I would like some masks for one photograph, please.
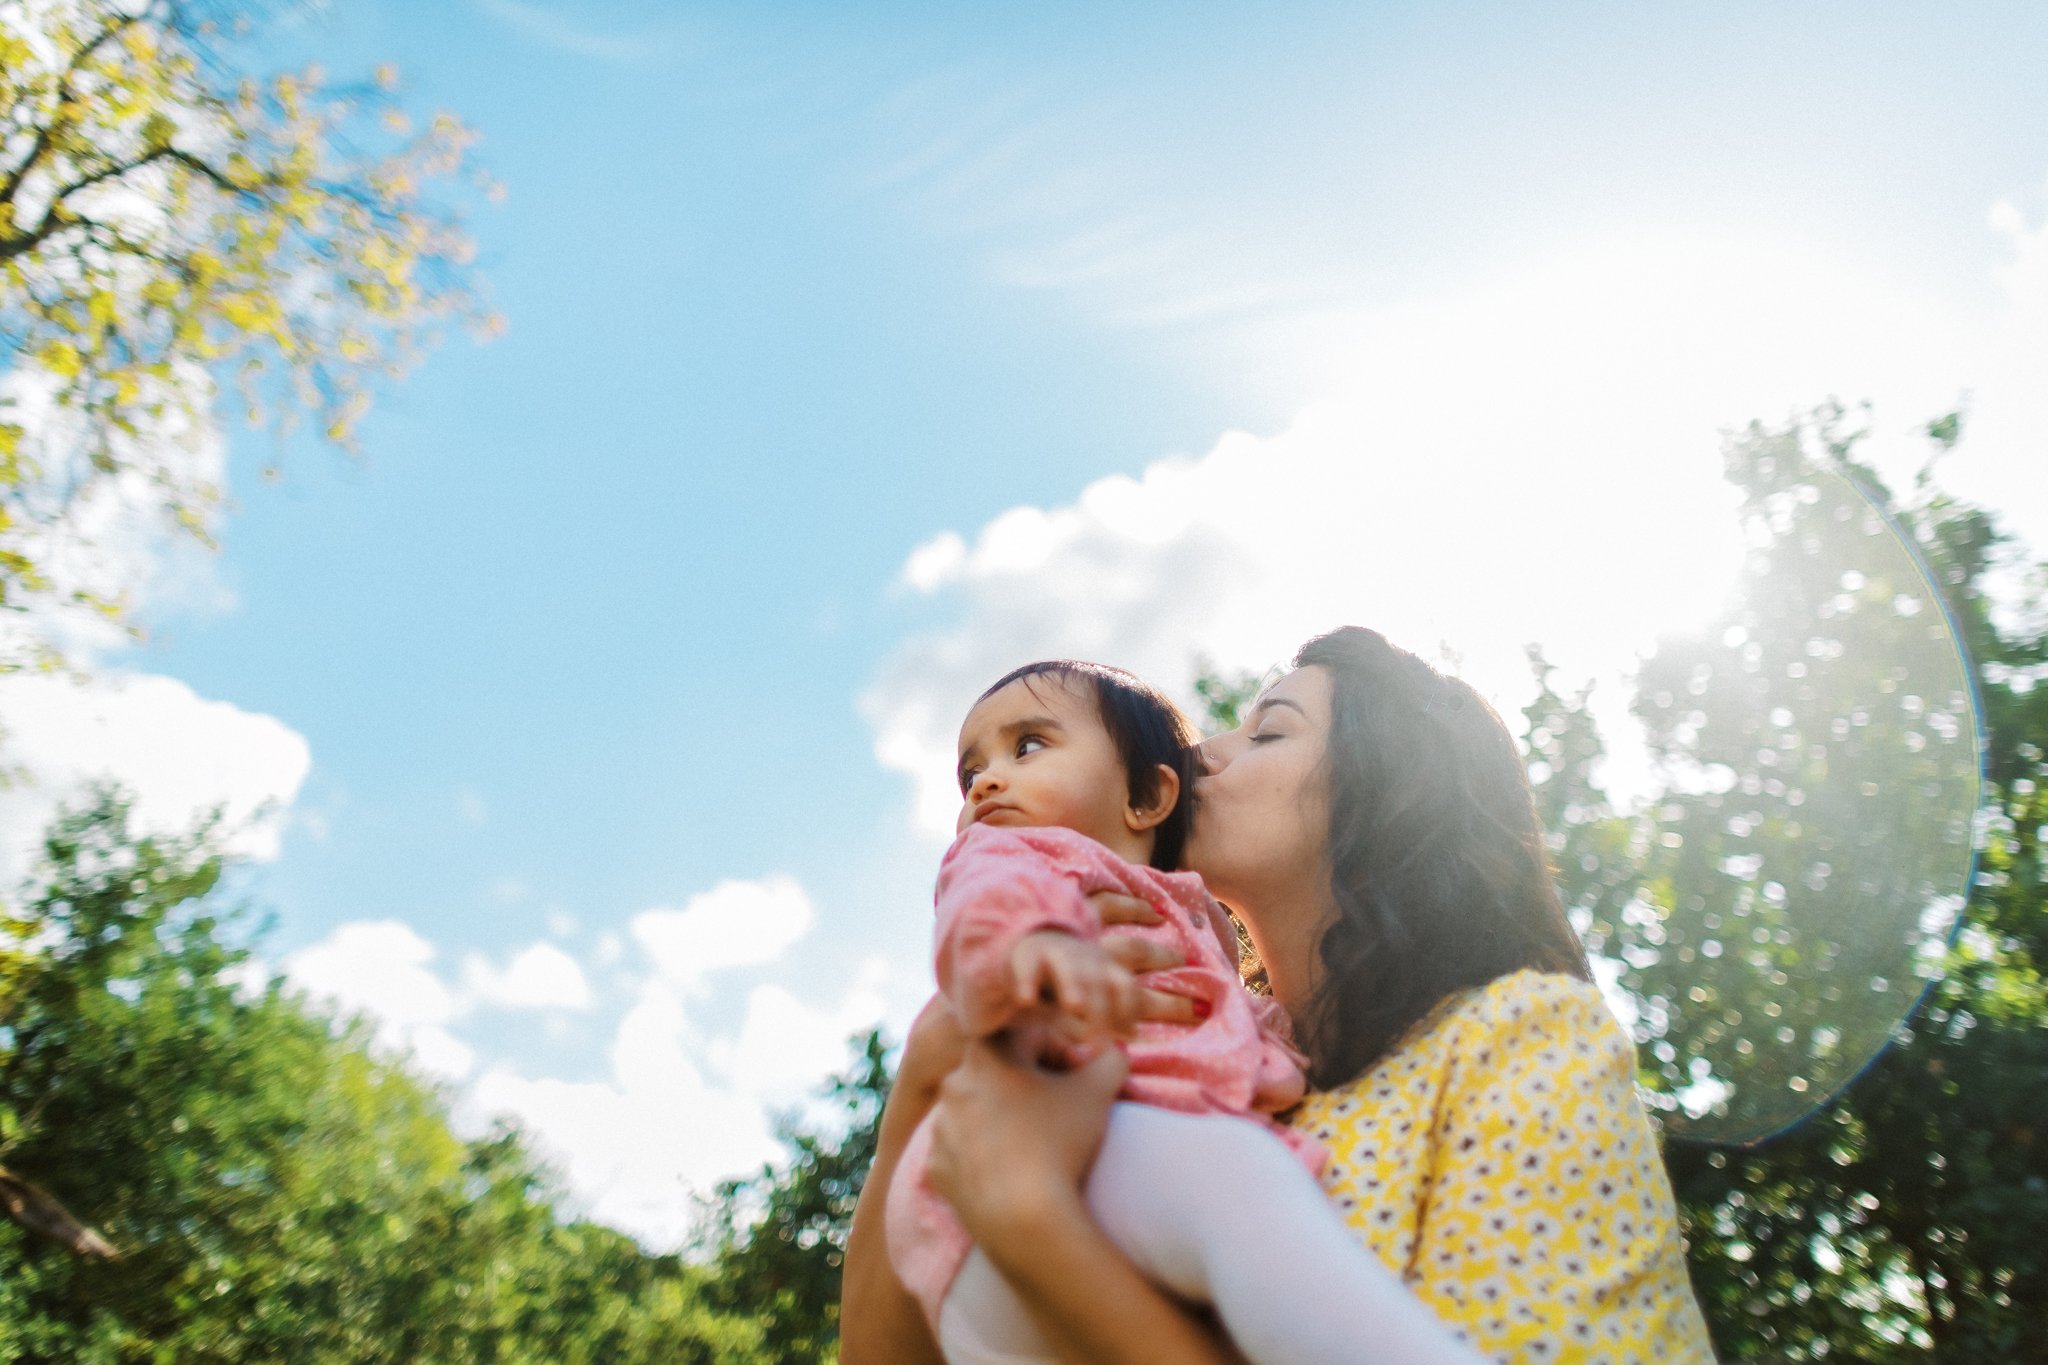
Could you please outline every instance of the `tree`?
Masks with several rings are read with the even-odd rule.
[[[1225,675],[1216,671],[1206,659],[1196,660],[1196,677],[1193,685],[1201,710],[1201,724],[1205,734],[1216,734],[1236,728],[1241,721],[1243,708],[1257,697],[1264,681],[1259,676],[1246,671]]]
[[[110,797],[52,830],[45,887],[14,924],[0,1002],[0,1158],[100,1230],[122,1252],[119,1261],[89,1259],[13,1223],[0,1223],[0,1361],[410,1362],[768,1361],[757,1322],[711,1303],[705,1269],[643,1252],[623,1233],[564,1218],[551,1181],[507,1130],[470,1142],[451,1132],[441,1096],[368,1048],[362,1029],[337,1026],[272,983],[255,983],[213,903],[221,867],[204,834],[172,840],[134,838],[121,802]]]
[[[119,618],[119,586],[82,579],[65,548],[93,500],[121,495],[160,505],[185,532],[208,539],[218,492],[210,463],[199,451],[213,413],[216,381],[231,378],[250,420],[288,426],[309,417],[325,439],[348,448],[379,378],[400,373],[445,319],[490,326],[466,271],[471,249],[446,190],[463,173],[473,134],[445,113],[415,131],[393,97],[398,77],[386,66],[370,84],[329,87],[317,67],[263,81],[236,73],[246,19],[206,0],[20,0],[0,5],[0,338],[12,360],[0,381],[0,605],[14,609],[88,607]],[[56,658],[52,647],[15,644],[0,667]]]
[[[839,1121],[825,1128],[788,1118],[779,1126],[787,1154],[781,1167],[764,1167],[755,1177],[721,1183],[698,1237],[700,1246],[711,1253],[715,1277],[713,1301],[730,1311],[757,1314],[764,1319],[764,1344],[781,1361],[836,1361],[841,1270],[851,1218],[874,1156],[880,1118],[892,1082],[889,1049],[877,1029],[851,1041],[852,1058],[847,1068],[826,1083],[823,1095],[840,1110]]]
[[[1989,584],[2002,538],[1990,514],[1943,497],[1926,472],[1901,499],[1855,458],[1859,436],[1833,406],[1782,430],[1750,429],[1729,442],[1728,475],[1744,492],[1756,550],[1727,617],[1697,635],[1664,641],[1640,672],[1637,710],[1676,785],[1638,815],[1617,815],[1591,778],[1602,745],[1580,697],[1561,696],[1538,658],[1541,692],[1528,711],[1531,773],[1567,903],[1594,951],[1606,954],[1637,1001],[1646,1093],[1663,1108],[1696,1287],[1725,1359],[2048,1360],[2048,1259],[2037,1232],[2048,1218],[2048,1164],[2037,1097],[2048,1080],[2048,905],[2044,905],[2042,758],[2048,743],[2048,645],[2038,573],[2020,604],[1995,602]],[[1922,685],[1963,665],[1934,653],[1949,635],[1943,612],[1967,647],[1985,730],[1987,788],[1979,875],[1966,887],[1956,869],[1976,807],[1967,700]],[[1685,1140],[1687,1132],[1758,1137],[1853,1079],[1816,1117],[1748,1147]],[[1871,550],[1872,518],[1896,522],[1925,568]],[[1958,421],[1929,424],[1939,455],[1956,443]],[[1930,977],[1916,1017],[1901,1024]]]

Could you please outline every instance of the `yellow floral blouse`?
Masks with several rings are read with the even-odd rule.
[[[1323,1182],[1331,1198],[1365,1243],[1465,1340],[1499,1362],[1561,1363],[1712,1362],[1708,1335],[1689,1286],[1674,1202],[1653,1132],[1635,1097],[1633,1048],[1593,984],[1568,976],[1522,971],[1448,1001],[1361,1079],[1307,1098],[1291,1120],[1331,1148]]]

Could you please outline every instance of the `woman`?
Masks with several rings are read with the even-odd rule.
[[[1310,641],[1237,731],[1207,743],[1187,861],[1244,921],[1273,993],[1295,1021],[1315,1089],[1292,1118],[1332,1150],[1324,1188],[1348,1224],[1442,1326],[1434,1341],[1410,1332],[1412,1304],[1388,1314],[1398,1340],[1360,1343],[1359,1357],[1427,1361],[1472,1346],[1491,1358],[1520,1361],[1711,1361],[1706,1333],[1688,1286],[1670,1189],[1633,1089],[1633,1052],[1600,998],[1550,882],[1517,750],[1499,719],[1476,693],[1367,631],[1351,627]],[[1230,1360],[1227,1345],[1140,1276],[1094,1225],[1079,1191],[1121,1074],[1114,1054],[1064,1077],[1032,1072],[985,1044],[964,1049],[945,1017],[928,1014],[913,1031],[848,1254],[842,1359],[849,1365],[937,1358],[919,1317],[890,1277],[879,1237],[879,1206],[901,1141],[936,1100],[931,1177],[1047,1334],[1071,1358],[1095,1361]]]

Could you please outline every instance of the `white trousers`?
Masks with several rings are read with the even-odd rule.
[[[1086,1190],[1088,1205],[1105,1234],[1153,1281],[1180,1298],[1212,1305],[1235,1345],[1255,1365],[1347,1365],[1352,1362],[1417,1365],[1478,1361],[1346,1228],[1299,1160],[1281,1141],[1255,1121],[1228,1116],[1183,1114],[1134,1103],[1116,1104]],[[1022,1301],[977,1247],[948,1292],[939,1323],[940,1348],[951,1365],[1038,1365],[1056,1358]]]

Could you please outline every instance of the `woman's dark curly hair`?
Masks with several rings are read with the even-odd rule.
[[[1569,926],[1551,877],[1520,753],[1498,714],[1466,682],[1444,675],[1369,629],[1346,627],[1308,641],[1293,663],[1326,669],[1333,683],[1331,727],[1325,761],[1330,793],[1329,858],[1336,912],[1319,945],[1321,974],[1306,1019],[1297,1022],[1311,1061],[1310,1082],[1321,1089],[1355,1079],[1394,1048],[1406,1032],[1450,995],[1524,968],[1591,978],[1585,952]]]

